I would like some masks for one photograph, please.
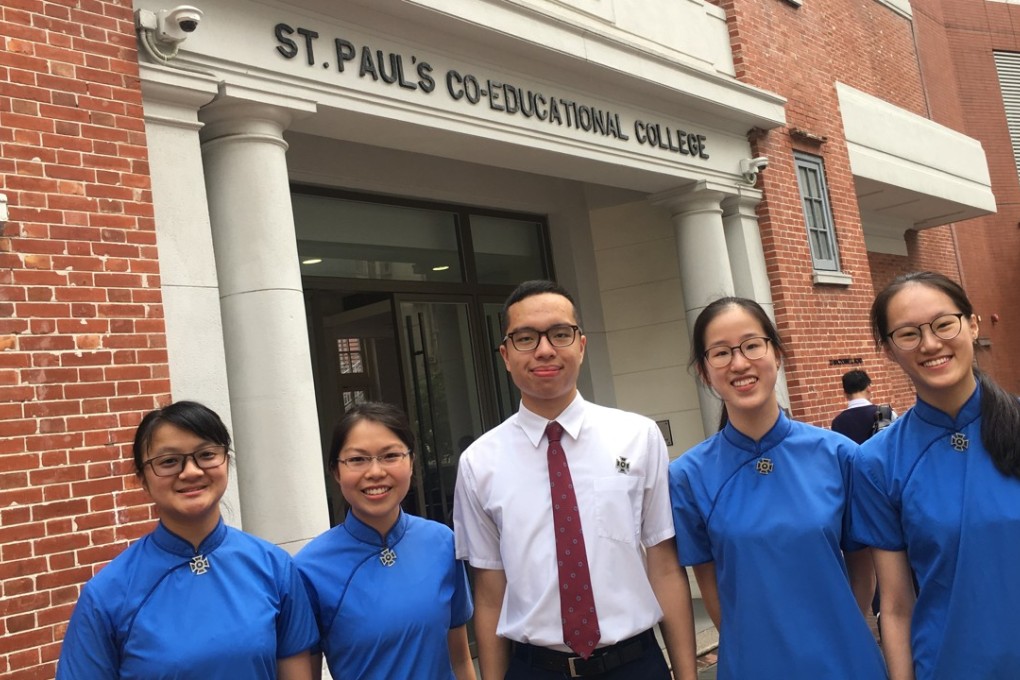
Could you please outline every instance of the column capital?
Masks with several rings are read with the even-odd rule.
[[[763,191],[749,187],[737,187],[737,193],[725,196],[721,203],[723,209],[724,217],[735,214],[740,214],[748,216],[752,216],[756,215],[756,208],[760,204],[763,197]]]
[[[153,64],[140,63],[141,86],[145,122],[198,131],[201,127],[198,117],[199,109],[214,99],[218,92],[218,80],[210,74],[181,70]]]
[[[709,209],[721,209],[720,204],[725,197],[735,192],[735,188],[712,180],[700,180],[693,183],[651,195],[648,199],[653,205],[660,205],[666,208],[672,216],[688,212]]]
[[[223,137],[248,134],[265,135],[278,138],[282,143],[282,134],[294,121],[315,113],[317,109],[316,104],[312,101],[221,82],[215,99],[201,110],[200,117],[205,126],[202,132],[202,139],[204,144]]]

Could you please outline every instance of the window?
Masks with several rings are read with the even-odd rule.
[[[820,157],[794,151],[797,174],[814,269],[831,272],[839,271],[838,255],[832,216],[824,174],[824,166]]]
[[[515,286],[521,281],[545,277],[549,268],[545,221],[538,216],[504,213],[458,206],[447,206],[397,199],[382,200],[308,188],[291,193],[302,276],[350,279],[372,279],[398,282],[451,283]]]
[[[354,405],[363,403],[369,400],[369,377],[365,370],[365,365],[362,342],[357,338],[337,338],[337,353],[339,376],[339,385],[342,397],[344,412],[349,411]]]

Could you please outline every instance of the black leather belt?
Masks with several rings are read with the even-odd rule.
[[[640,658],[648,648],[658,644],[652,629],[610,646],[597,648],[587,660],[570,652],[562,652],[524,643],[513,642],[513,655],[535,668],[565,674],[572,678],[595,676],[609,672]]]

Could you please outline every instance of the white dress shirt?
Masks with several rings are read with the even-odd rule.
[[[601,634],[600,646],[611,645],[647,630],[663,617],[647,576],[644,547],[655,545],[674,536],[668,488],[668,455],[662,435],[655,422],[643,416],[588,403],[579,395],[556,419],[565,429],[561,444],[567,456],[578,503]],[[496,633],[508,639],[564,651],[559,600],[557,563],[547,462],[546,419],[527,410],[522,404],[517,413],[476,440],[461,456],[455,495],[454,518],[456,554],[476,568],[505,571],[507,585]]]

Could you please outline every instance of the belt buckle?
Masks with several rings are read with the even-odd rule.
[[[567,659],[569,672],[571,678],[575,678],[584,677],[583,673],[578,672],[575,667],[575,662],[585,660],[581,657],[577,656],[572,656]]]

